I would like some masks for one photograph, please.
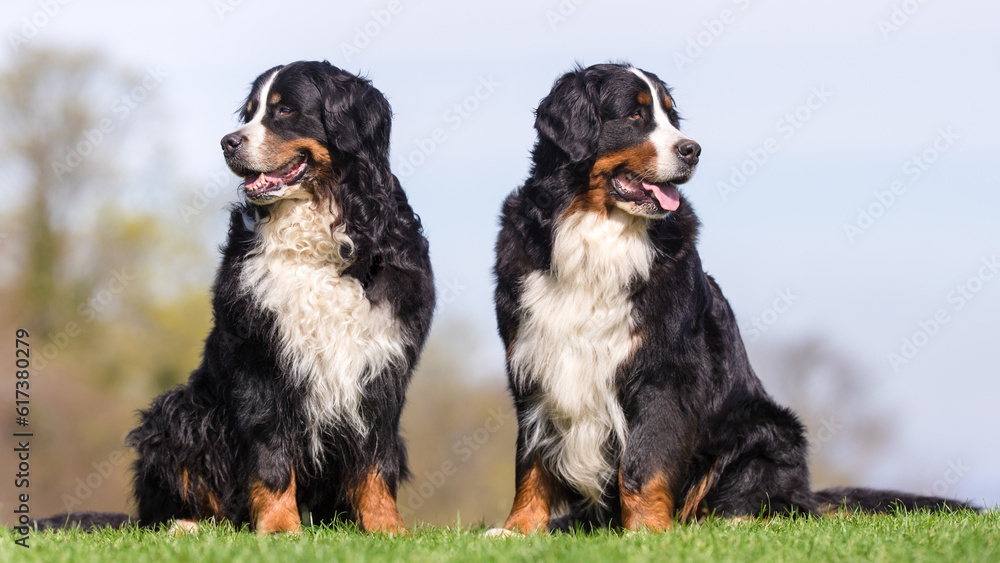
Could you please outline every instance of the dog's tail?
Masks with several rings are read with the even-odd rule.
[[[884,513],[899,510],[912,511],[919,510],[942,511],[972,511],[981,512],[982,509],[969,503],[939,497],[918,495],[890,490],[879,490],[863,488],[837,487],[816,492],[815,497],[819,507],[819,512],[829,514],[843,510],[852,511],[859,510],[874,513]]]
[[[137,526],[139,521],[126,513],[98,512],[85,511],[85,512],[65,513],[33,520],[33,528],[39,531],[79,528],[87,532],[91,532],[101,528],[111,528],[116,529]]]

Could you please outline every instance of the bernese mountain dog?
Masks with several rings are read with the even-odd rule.
[[[495,306],[519,428],[516,446],[516,491],[510,516],[494,536],[593,525],[658,530],[712,513],[724,517],[752,517],[775,514],[818,514],[842,507],[878,510],[925,507],[964,508],[968,505],[943,499],[864,489],[833,489],[816,493],[810,487],[806,430],[791,410],[778,405],[766,392],[749,363],[734,314],[715,281],[704,272],[695,247],[699,221],[677,186],[690,180],[699,161],[701,146],[679,131],[679,118],[669,89],[656,75],[624,64],[601,64],[563,74],[537,108],[530,178],[504,201],[496,254]]]
[[[141,526],[172,522],[185,529],[204,519],[224,520],[262,532],[298,531],[305,513],[315,523],[346,519],[365,531],[400,532],[406,529],[395,504],[399,483],[407,474],[406,453],[398,429],[408,383],[429,329],[435,300],[427,240],[389,163],[391,109],[384,95],[368,81],[324,62],[298,62],[269,69],[257,78],[239,114],[243,125],[220,142],[229,168],[244,180],[245,200],[232,208],[228,236],[213,292],[214,325],[205,343],[202,363],[186,383],[156,398],[126,440],[136,451],[134,490]]]

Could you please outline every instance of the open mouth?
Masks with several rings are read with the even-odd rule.
[[[280,168],[269,172],[255,173],[245,176],[244,185],[248,197],[255,199],[259,198],[288,186],[296,184],[304,175],[308,166],[306,155],[302,154]]]
[[[680,203],[680,195],[675,185],[669,182],[655,183],[649,182],[633,172],[625,171],[612,178],[612,185],[618,195],[626,201],[639,204],[654,204],[664,211],[676,211]]]

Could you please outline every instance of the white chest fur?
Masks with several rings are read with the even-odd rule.
[[[363,435],[369,430],[359,411],[364,388],[373,376],[383,372],[393,364],[404,362],[404,336],[387,303],[372,306],[358,280],[341,274],[346,265],[340,255],[341,245],[351,243],[341,227],[331,233],[330,226],[337,212],[317,209],[307,200],[286,200],[276,204],[269,217],[256,224],[257,246],[244,263],[241,285],[260,306],[274,313],[284,369],[307,389],[305,408],[308,421],[308,440],[312,455],[318,462],[322,456],[322,434],[338,424],[347,425]]]
[[[543,457],[547,466],[592,502],[599,503],[606,484],[615,474],[606,454],[613,440],[624,446],[627,436],[626,422],[616,394],[615,377],[620,365],[628,359],[633,347],[633,318],[629,292],[632,280],[648,278],[654,255],[644,220],[615,210],[608,217],[583,211],[564,218],[556,229],[551,272],[535,271],[524,280],[521,302],[522,319],[510,360],[517,384],[535,383],[541,387],[541,398],[528,417],[528,449]]]

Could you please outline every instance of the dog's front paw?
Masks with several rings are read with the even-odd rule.
[[[484,537],[491,538],[513,538],[511,537],[521,538],[526,537],[521,533],[516,531],[503,528],[493,528],[488,530],[484,533]]]
[[[183,519],[179,520],[175,520],[170,527],[167,534],[178,536],[195,533],[199,530],[199,524],[195,521]]]

